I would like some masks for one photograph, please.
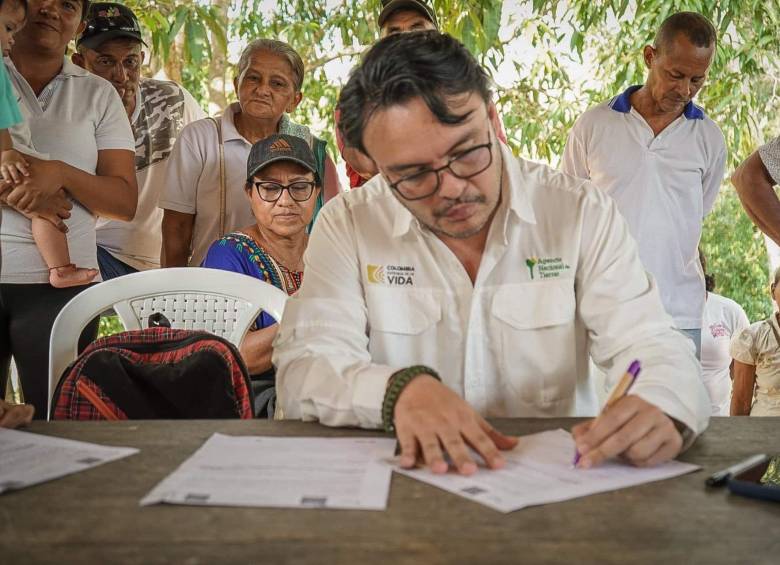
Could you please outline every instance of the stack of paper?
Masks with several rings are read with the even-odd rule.
[[[137,453],[137,449],[129,448],[109,447],[83,442],[0,428],[0,493],[9,490],[19,489],[81,471]]]
[[[312,438],[229,436],[216,433],[175,471],[158,485],[140,502],[143,506],[161,502],[198,505],[291,507],[296,508],[336,508],[382,510],[386,508],[392,469],[382,461],[393,456],[395,440],[382,438]]]
[[[503,469],[491,471],[481,468],[473,475],[468,477],[459,475],[453,471],[437,475],[425,469],[404,470],[396,468],[398,472],[505,513],[511,512],[528,506],[551,503],[661,480],[681,475],[699,469],[699,466],[673,461],[651,468],[638,468],[615,461],[607,462],[598,467],[586,470],[575,468],[572,464],[575,446],[572,436],[564,430],[560,429],[522,437],[514,450],[502,453],[507,463]]]

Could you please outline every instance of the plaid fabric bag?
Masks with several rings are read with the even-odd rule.
[[[246,367],[236,347],[225,339],[203,331],[180,330],[163,327],[151,327],[143,330],[127,331],[95,341],[67,368],[60,379],[52,400],[52,419],[64,420],[186,419],[253,418],[252,389]]]

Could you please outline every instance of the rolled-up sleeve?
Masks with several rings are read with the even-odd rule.
[[[329,426],[356,426],[374,428],[382,426],[381,407],[388,378],[400,368],[372,363],[368,348],[367,309],[357,256],[355,230],[350,211],[341,199],[334,199],[323,208],[311,236],[304,258],[304,280],[300,291],[288,301],[283,319],[273,345],[273,363],[276,367],[277,411],[281,410],[281,418],[319,421]]]
[[[591,186],[582,209],[582,240],[576,283],[578,307],[587,330],[592,359],[607,375],[608,384],[613,385],[635,358],[641,361],[642,371],[630,392],[655,405],[671,417],[681,422],[696,434],[702,433],[708,425],[710,408],[707,394],[702,382],[700,365],[696,359],[693,345],[690,340],[674,328],[672,319],[664,310],[656,284],[640,263],[637,246],[615,204],[609,197]]]

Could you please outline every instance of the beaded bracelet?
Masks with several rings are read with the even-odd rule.
[[[384,430],[389,433],[395,433],[394,416],[394,412],[395,406],[402,390],[415,378],[422,375],[428,375],[440,381],[441,379],[436,371],[424,365],[415,365],[399,371],[394,374],[391,378],[390,383],[386,389],[382,406],[382,419]]]

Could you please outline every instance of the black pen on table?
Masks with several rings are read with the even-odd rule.
[[[610,395],[601,411],[599,415],[603,414],[609,408],[626,395],[636,379],[641,370],[641,364],[639,360],[634,360],[630,365],[628,369]],[[582,455],[576,450],[572,465],[576,467]]]

